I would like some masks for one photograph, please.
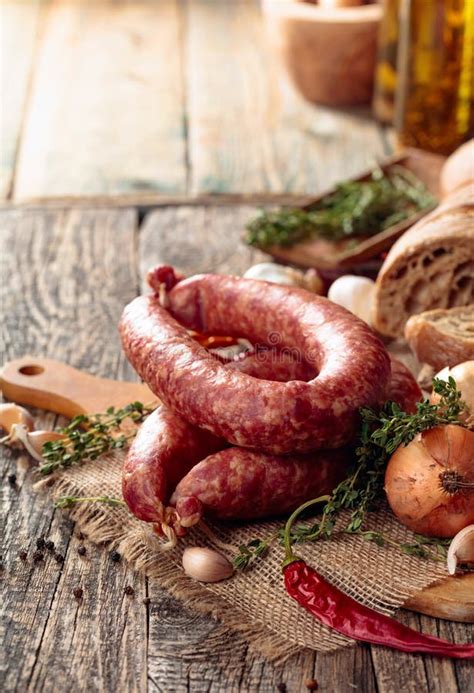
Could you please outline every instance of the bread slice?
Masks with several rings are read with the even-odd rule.
[[[459,363],[470,360],[474,360],[474,304],[466,307],[459,307],[446,310],[442,309],[427,311],[410,318],[405,326],[405,337],[419,361],[428,364],[434,368],[436,372],[447,366],[451,367]]]
[[[373,325],[380,333],[392,337],[402,336],[406,322],[410,316],[427,310],[468,305],[474,302],[474,203],[469,190],[464,189],[462,198],[457,197],[455,201],[447,199],[443,204],[408,230],[392,247],[377,277],[374,294]]]

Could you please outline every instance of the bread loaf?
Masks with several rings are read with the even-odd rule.
[[[446,178],[452,182],[449,193],[440,206],[408,230],[391,248],[377,278],[375,287],[372,324],[382,334],[392,337],[402,336],[406,323],[410,316],[427,310],[441,308],[445,309],[474,303],[474,182],[469,180],[470,168],[466,163],[462,174],[453,179],[453,173]],[[458,163],[471,155],[472,147],[465,147]],[[442,173],[446,182],[445,167]]]
[[[474,303],[470,306],[454,308],[447,310],[441,309],[424,312],[409,319],[405,329],[405,337],[419,361],[428,364],[438,371],[447,366],[451,367],[460,363],[474,359]]]

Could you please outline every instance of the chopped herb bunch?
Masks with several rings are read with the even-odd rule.
[[[65,435],[63,439],[46,442],[42,449],[42,455],[45,461],[39,468],[41,474],[48,475],[60,468],[67,467],[86,461],[95,459],[107,452],[126,447],[129,440],[135,436],[135,431],[127,432],[121,431],[121,426],[124,421],[129,420],[137,424],[143,421],[154,409],[154,405],[145,405],[140,402],[136,401],[120,409],[110,407],[105,413],[88,416],[80,415],[73,418],[69,425],[58,430]]]
[[[434,206],[435,200],[422,183],[409,171],[400,166],[393,166],[387,174],[378,168],[373,171],[370,180],[341,183],[337,186],[334,193],[328,195],[318,202],[305,208],[282,209],[275,211],[263,211],[247,225],[246,243],[263,249],[273,245],[289,246],[304,240],[317,237],[334,241],[361,236],[371,236],[423,210]]]

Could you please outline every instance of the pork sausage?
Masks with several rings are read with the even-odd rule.
[[[167,310],[156,296],[140,296],[125,308],[120,327],[123,346],[128,359],[153,392],[172,409],[192,424],[206,429],[233,444],[274,453],[305,452],[322,448],[337,448],[351,440],[357,428],[359,407],[374,405],[383,397],[390,372],[389,357],[382,343],[366,324],[343,308],[305,290],[248,279],[207,274],[179,281],[166,295]],[[188,335],[186,328],[206,333],[245,337],[252,342],[296,351],[318,374],[307,382],[296,380],[280,383],[256,379],[244,373],[227,369]]]
[[[202,515],[220,519],[250,519],[265,518],[283,514],[293,510],[307,500],[330,492],[345,477],[351,454],[345,449],[320,451],[304,455],[276,456],[241,448],[231,447],[208,457],[193,467],[178,484],[171,498],[171,505],[176,507],[177,516],[174,528],[178,526],[189,527],[200,521]]]
[[[123,496],[133,514],[141,520],[156,523],[157,528],[173,523],[175,534],[181,535],[183,530],[174,509],[168,505],[174,489],[196,464],[208,456],[225,448],[226,442],[203,430],[189,424],[162,405],[144,421],[131,446],[124,464],[122,484]],[[261,350],[257,354],[252,353],[236,362],[229,362],[227,367],[232,368],[236,367],[253,376],[277,380],[287,378],[303,378],[310,375],[308,365],[294,360],[290,355],[275,353],[269,350]],[[392,376],[385,397],[397,402],[404,411],[412,411],[416,401],[421,398],[421,391],[409,370],[392,356]],[[193,494],[180,504],[185,518],[193,514],[192,508],[196,503]],[[185,482],[192,487],[192,477]],[[313,463],[320,458],[313,457]],[[217,498],[211,505],[218,503]],[[335,456],[336,464],[339,457]],[[199,505],[199,514],[202,509]]]
[[[165,521],[166,509],[171,494],[180,480],[186,475],[193,466],[209,455],[226,447],[227,443],[207,431],[193,426],[164,406],[160,406],[143,422],[128,451],[122,471],[122,491],[123,497],[132,513],[138,518],[148,522],[161,523]],[[283,380],[309,375],[309,366],[297,361],[287,354],[280,354],[267,350],[260,350],[236,361],[231,361],[225,366],[248,373],[254,377],[262,377],[275,380]]]
[[[190,470],[196,464],[206,456],[227,446],[224,440],[217,438],[207,431],[193,426],[162,405],[155,409],[142,424],[131,445],[124,463],[122,474],[122,491],[123,497],[133,514],[140,519],[149,522],[162,522],[167,501],[178,483]]]

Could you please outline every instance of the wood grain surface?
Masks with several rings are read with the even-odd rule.
[[[40,0],[32,0],[28,2],[20,2],[13,0],[3,0],[0,6],[0,27],[1,37],[0,50],[1,82],[2,88],[0,118],[0,198],[11,197],[16,161],[25,114],[28,104],[28,96],[40,30],[41,19]]]
[[[35,66],[15,176],[14,196],[20,198],[41,194],[58,195],[70,193],[87,194],[100,191],[118,193],[140,189],[164,192],[184,192],[186,184],[185,147],[183,113],[183,86],[180,44],[181,28],[177,0],[101,1],[97,2],[53,0],[47,8],[44,31]]]
[[[308,104],[294,91],[270,48],[258,0],[42,0],[5,0],[2,54],[5,83],[2,170],[0,197],[18,200],[42,197],[135,193],[276,192],[317,193],[344,175],[355,174],[391,149],[389,134],[371,119],[369,110],[338,111]]]
[[[227,631],[214,619],[193,613],[154,584],[128,570],[124,564],[112,562],[106,547],[95,547],[79,537],[64,513],[53,509],[45,497],[31,492],[32,476],[27,459],[19,453],[1,449],[1,471],[3,499],[1,637],[6,656],[1,658],[0,686],[7,691],[164,691],[290,691],[306,691],[306,680],[316,679],[322,692],[432,693],[471,692],[474,682],[472,664],[401,654],[375,647],[359,647],[329,655],[304,652],[278,667],[249,651],[243,637]],[[103,377],[133,379],[133,374],[121,355],[115,325],[123,304],[137,294],[144,269],[157,258],[177,261],[183,269],[239,270],[254,259],[253,252],[234,243],[250,207],[241,208],[233,220],[227,209],[211,210],[190,207],[185,209],[164,208],[149,215],[140,229],[133,209],[15,210],[0,212],[2,253],[2,354],[8,360],[28,352],[59,359]],[[472,638],[472,628],[404,612],[399,619],[416,628],[460,641]],[[31,558],[39,535],[50,536],[65,559],[61,566],[45,551],[45,560],[35,565]],[[177,224],[195,237],[200,253],[191,243],[177,255],[172,235]],[[38,427],[53,427],[54,417],[38,411]],[[222,239],[222,252],[210,251],[206,238]],[[77,602],[72,591],[80,585],[85,592],[81,603]],[[17,461],[17,484],[8,483]],[[134,586],[134,597],[123,595],[126,585]],[[17,555],[23,548],[29,552],[25,563]],[[87,547],[85,557],[76,553],[80,545]]]

